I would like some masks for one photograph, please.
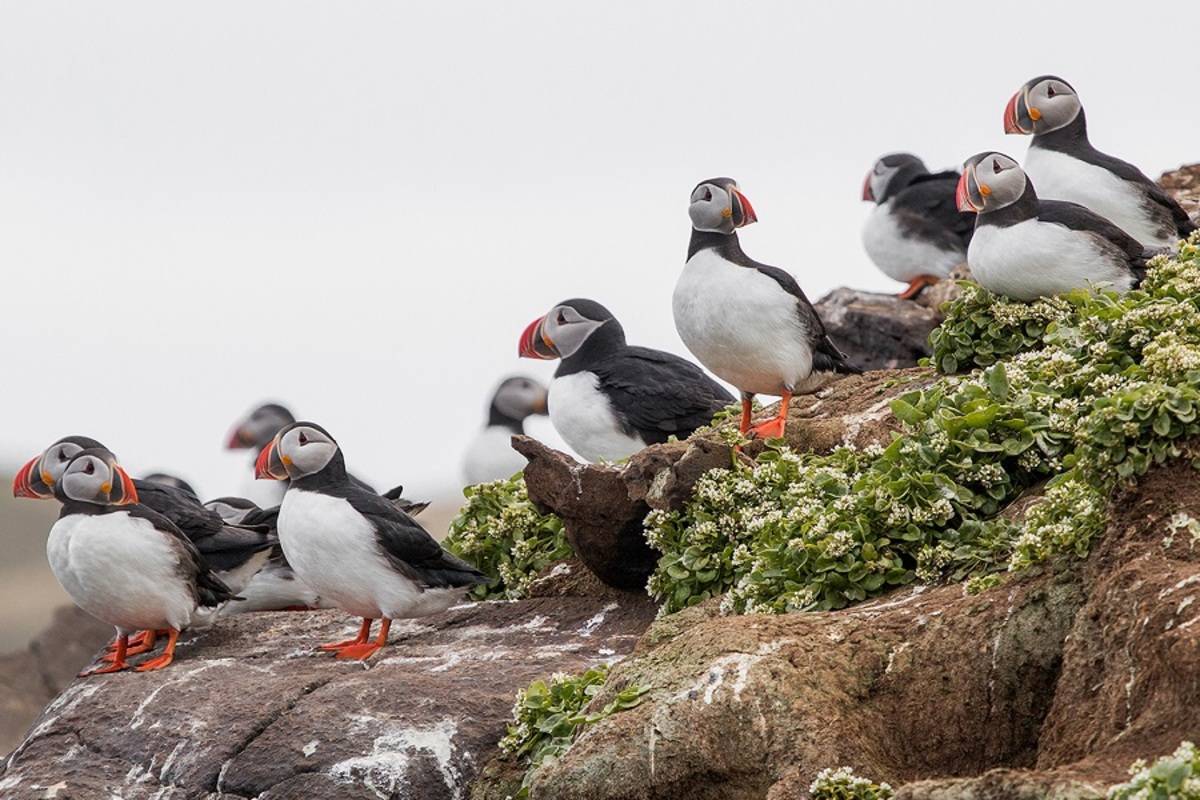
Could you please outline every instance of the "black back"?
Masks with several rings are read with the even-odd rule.
[[[952,171],[933,174],[926,173],[917,177],[906,187],[896,194],[892,207],[892,212],[905,236],[931,242],[945,250],[965,251],[974,232],[975,215],[958,211],[955,199],[955,192],[960,173]]]

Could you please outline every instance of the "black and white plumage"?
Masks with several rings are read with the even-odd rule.
[[[968,252],[968,264],[975,279],[987,290],[1025,301],[1078,289],[1107,288],[1122,292],[1138,285],[1151,253],[1122,229],[1077,203],[1039,199],[1033,184],[1013,158],[999,153],[985,152],[968,159],[956,193],[959,207],[977,213],[976,231]]]
[[[518,352],[523,358],[562,359],[549,390],[548,406],[552,424],[570,447],[589,461],[615,461],[629,456],[650,444],[665,442],[671,435],[684,440],[699,427],[709,424],[715,414],[734,401],[730,394],[695,364],[667,352],[627,345],[623,328],[606,307],[587,299],[571,299],[558,304],[546,315],[529,324],[521,338]]]
[[[757,220],[752,207],[731,178],[717,178],[702,182],[692,192],[689,210],[693,225],[686,264],[674,290],[673,305],[675,326],[685,345],[706,368],[741,391],[743,402],[742,431],[750,432],[751,397],[760,393],[782,397],[778,417],[753,429],[755,435],[768,438],[782,436],[791,394],[815,391],[836,373],[851,374],[859,372],[830,339],[817,313],[790,272],[754,261],[742,251],[736,229]]]
[[[143,476],[142,480],[156,483],[168,486],[186,492],[194,497],[198,499],[199,495],[191,484],[182,478],[168,473],[160,472],[155,472]]]
[[[547,410],[547,389],[539,382],[523,376],[512,376],[505,379],[494,392],[489,407],[487,423],[472,441],[464,455],[462,470],[465,485],[471,485],[508,478],[525,467],[526,460],[511,447],[511,436],[523,434],[525,421],[529,416],[545,414]]]
[[[1144,245],[1153,248],[1167,247],[1196,230],[1196,224],[1173,198],[1134,165],[1097,150],[1089,141],[1084,109],[1073,87],[1058,76],[1046,75],[1030,80],[1011,98],[1005,109],[1004,123],[1005,133],[1033,135],[1023,168],[1043,198],[1078,203],[1111,222]]]
[[[864,180],[863,199],[877,204],[864,225],[862,239],[865,250],[879,269],[893,279],[909,285],[900,296],[906,299],[913,297],[925,286],[948,277],[951,271],[965,262],[967,249],[974,227],[974,219],[956,208],[954,196],[959,173],[954,171],[930,173],[919,157],[906,153],[895,153],[879,158]]]
[[[119,466],[111,453],[102,448],[87,448],[74,455],[55,487],[55,495],[64,505],[47,541],[47,557],[57,579],[78,606],[93,616],[116,627],[119,636],[110,664],[91,672],[109,672],[125,669],[130,632],[168,630],[169,638],[164,654],[137,667],[141,671],[161,668],[171,663],[179,631],[191,625],[200,609],[217,607],[235,596],[213,572],[188,538],[166,517],[139,503],[135,484]]]
[[[365,659],[385,644],[391,620],[440,613],[461,598],[466,590],[487,580],[478,570],[443,549],[417,522],[386,498],[355,485],[347,476],[342,451],[328,432],[314,423],[300,422],[285,427],[261,453],[255,468],[257,477],[290,480],[278,517],[279,542],[288,561],[298,576],[328,602],[365,620],[357,640],[328,645],[341,658]],[[383,619],[378,640],[367,642],[373,619]]]

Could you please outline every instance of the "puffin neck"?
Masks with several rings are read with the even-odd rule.
[[[317,472],[291,481],[290,486],[307,491],[319,491],[324,488],[344,486],[350,483],[342,452],[339,448],[327,464]]]
[[[739,257],[744,258],[744,254],[741,248],[737,232],[725,233],[697,230],[693,227],[687,256],[689,260],[697,253],[706,249],[713,249],[728,260],[737,262]]]
[[[1085,112],[1081,107],[1079,112],[1071,122],[1060,128],[1045,133],[1041,133],[1034,136],[1030,146],[1071,154],[1076,154],[1094,150],[1088,138]]]
[[[623,350],[626,346],[625,334],[621,325],[614,319],[609,319],[593,331],[574,354],[562,359],[555,373],[556,378],[588,370],[590,366]]]
[[[1037,217],[1039,201],[1031,181],[1027,181],[1025,190],[1020,198],[1015,202],[994,211],[986,211],[979,214],[978,224],[987,224],[1002,227],[1010,226]]]
[[[518,419],[506,414],[498,408],[494,400],[489,410],[488,427],[502,427],[517,435],[524,434],[523,419]]]
[[[91,516],[94,515],[101,515],[120,510],[120,506],[112,506],[86,502],[70,499],[63,499],[59,519],[69,516],[79,514]]]

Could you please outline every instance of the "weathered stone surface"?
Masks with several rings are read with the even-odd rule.
[[[929,355],[928,335],[942,320],[936,310],[910,300],[901,300],[896,295],[867,292],[841,287],[824,296],[814,305],[829,334],[852,363],[865,370],[893,369],[914,366],[920,358]]]
[[[646,631],[633,655],[617,666],[597,706],[631,683],[654,687],[643,704],[590,727],[561,761],[538,772],[533,796],[547,800],[644,800],[685,796],[699,800],[804,798],[817,770],[842,764],[899,788],[899,796],[911,800],[1103,797],[1103,787],[1122,780],[1131,761],[1172,751],[1181,740],[1200,736],[1200,552],[1185,529],[1173,533],[1169,521],[1178,513],[1200,519],[1200,478],[1189,463],[1153,469],[1130,494],[1114,499],[1112,522],[1090,557],[1014,578],[978,596],[966,596],[960,586],[904,590],[841,612],[722,618],[712,603],[663,618]],[[478,785],[474,797],[492,800],[487,785]],[[503,775],[500,764],[486,774]]]
[[[357,629],[354,621],[337,612],[237,615],[179,649],[177,663],[160,672],[92,677],[74,682],[48,707],[0,772],[0,795],[6,798],[42,797],[49,787],[59,786],[58,798],[189,798],[217,794],[225,798],[459,798],[506,728],[515,691],[556,671],[576,672],[627,653],[655,613],[647,598],[627,595],[618,600],[562,596],[521,601],[468,604],[434,617],[394,625],[391,647],[367,665],[341,661],[314,650],[318,643],[349,637]]]
[[[1200,213],[1200,163],[1181,166],[1179,169],[1164,173],[1158,181],[1183,207],[1195,220]]]

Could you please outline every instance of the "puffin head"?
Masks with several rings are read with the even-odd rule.
[[[571,299],[558,304],[547,314],[535,320],[527,326],[519,340],[519,357],[550,360],[558,358],[568,358],[580,351],[584,344],[601,330],[609,337],[624,343],[624,331],[610,311],[595,301],[584,299]]]
[[[1022,197],[1028,184],[1027,176],[1017,162],[1009,156],[996,152],[986,152],[975,155],[966,161],[956,189],[956,203],[959,211],[979,213],[998,210],[1012,204]]]
[[[1037,77],[1025,83],[1009,101],[1004,112],[1004,129],[1006,134],[1042,134],[1064,127],[1073,121],[1083,109],[1073,86],[1057,76],[1046,75]]]
[[[865,177],[862,189],[862,200],[880,203],[885,201],[914,177],[928,172],[925,163],[918,157],[909,153],[892,153],[879,158]]]
[[[270,403],[259,406],[236,424],[227,441],[226,448],[231,449],[254,449],[259,450],[272,440],[277,432],[285,426],[295,422],[295,417],[285,406],[274,403]]]
[[[532,415],[543,415],[547,413],[547,388],[540,383],[524,376],[513,376],[504,380],[494,393],[491,405],[492,416],[498,415],[510,420],[521,421]]]
[[[733,179],[722,177],[703,181],[694,188],[690,196],[689,214],[694,230],[730,234],[739,228],[757,221],[755,212],[748,199],[742,193]]]
[[[61,478],[72,458],[85,449],[104,447],[99,442],[89,437],[81,436],[68,436],[60,439],[23,465],[14,478],[13,483],[13,497],[37,499],[49,499],[55,497],[55,487]]]
[[[318,473],[340,454],[339,446],[330,434],[320,426],[311,422],[295,422],[278,431],[270,442],[261,451],[256,462],[256,479],[294,480]]]
[[[82,450],[73,457],[62,474],[58,491],[62,498],[99,505],[130,505],[138,502],[138,495],[131,478],[118,464],[115,455],[103,447],[94,447]]]

